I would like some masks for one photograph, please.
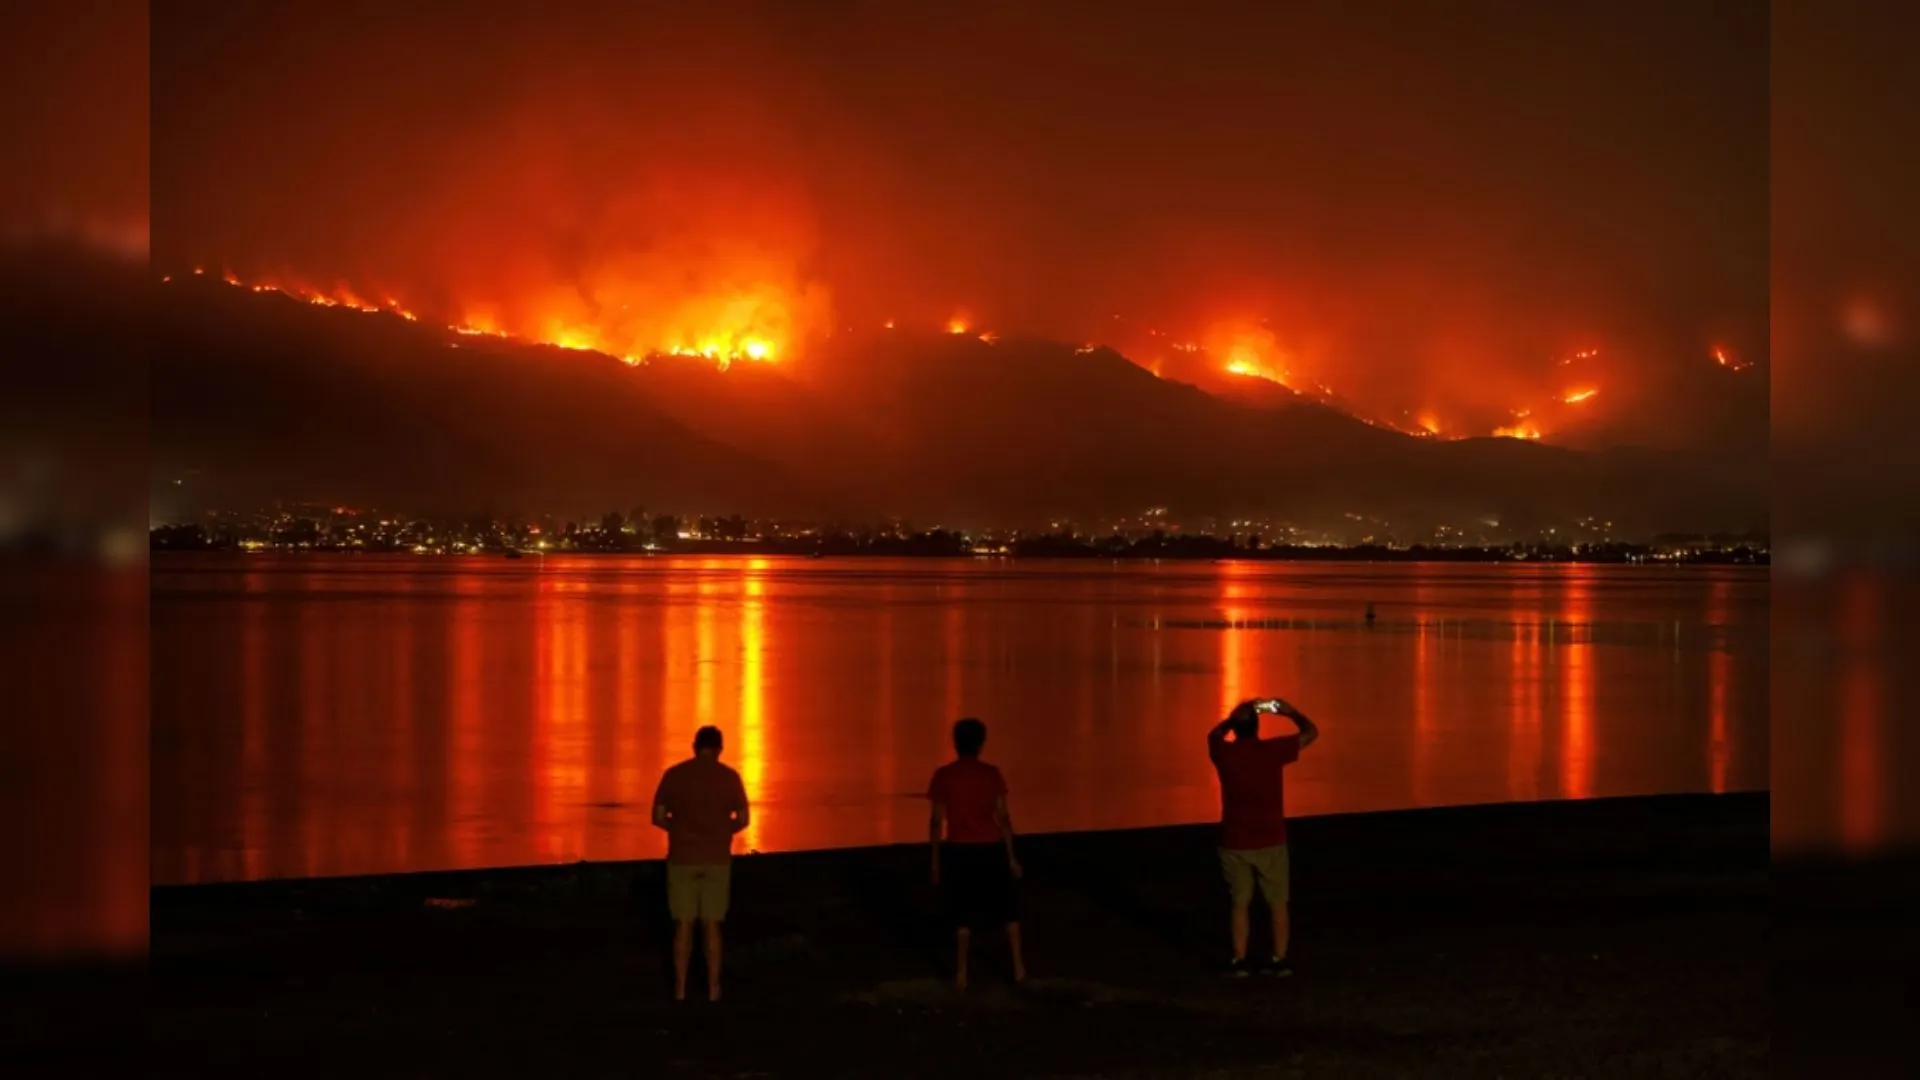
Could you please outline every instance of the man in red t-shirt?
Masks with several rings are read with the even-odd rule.
[[[1007,785],[999,769],[978,759],[988,733],[984,723],[968,717],[954,724],[952,736],[957,758],[935,771],[929,786],[932,881],[942,889],[947,910],[955,926],[957,951],[955,986],[966,990],[971,932],[975,926],[1004,925],[1010,945],[1015,983],[1026,979],[1013,882],[1023,874],[1013,848],[1014,833],[1007,807]]]
[[[1259,736],[1261,701],[1244,701],[1208,733],[1208,753],[1220,779],[1222,814],[1219,855],[1232,902],[1231,927],[1233,954],[1228,973],[1239,976],[1254,970],[1247,957],[1250,907],[1256,884],[1270,911],[1273,943],[1271,956],[1261,969],[1273,975],[1289,975],[1289,868],[1282,770],[1319,737],[1315,724],[1292,706],[1274,699],[1266,708],[1292,720],[1298,731],[1262,740]]]

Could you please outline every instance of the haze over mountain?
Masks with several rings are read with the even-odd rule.
[[[1277,515],[1306,524],[1358,511],[1411,521],[1614,519],[1621,530],[1750,528],[1765,523],[1763,463],[1747,456],[1615,449],[1591,452],[1510,439],[1424,440],[1374,426],[1260,380],[1231,380],[1210,391],[1154,375],[1112,351],[1051,342],[898,331],[843,332],[790,363],[716,365],[700,358],[658,357],[638,367],[595,353],[455,333],[428,323],[309,304],[193,279],[161,286],[153,336],[152,431],[156,502],[178,513],[284,498],[448,511],[595,513],[640,505],[684,512],[870,519],[885,516],[970,525],[1129,515],[1160,505],[1183,517]]]
[[[1236,397],[1251,388],[1216,386],[1239,366],[1403,431],[1470,437],[1512,430],[1584,446],[1724,450],[1723,413],[1756,445],[1767,426],[1746,385],[1710,386],[1717,349],[1765,374],[1768,333],[1768,21],[1765,6],[1552,4],[1472,0],[1442,6],[1221,3],[1203,17],[1117,4],[607,4],[493,0],[477,5],[160,5],[152,25],[152,252],[157,274],[219,273],[402,307],[428,321],[632,357],[679,350],[778,360],[781,380],[805,382],[824,345],[917,370],[953,344],[860,350],[878,329],[999,334],[1010,387],[1040,377],[1020,358],[1052,354],[1017,338],[1112,348],[1156,374]],[[958,479],[960,500],[1023,501],[1004,484]],[[836,491],[866,483],[875,463],[830,470]],[[1143,451],[1128,496],[1169,458]],[[863,430],[874,418],[841,414],[826,430]],[[705,409],[697,430],[740,446]],[[1045,465],[1077,478],[1071,455]]]

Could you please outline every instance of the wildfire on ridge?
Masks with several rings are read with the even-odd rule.
[[[1339,394],[1326,383],[1295,373],[1288,349],[1264,322],[1256,326],[1250,323],[1215,328],[1200,344],[1183,341],[1168,342],[1165,347],[1176,352],[1223,358],[1206,360],[1208,368],[1238,378],[1256,378],[1283,386],[1302,397],[1315,400],[1365,424],[1412,438],[1454,440],[1470,438],[1479,433],[1535,441],[1545,438],[1546,426],[1533,417],[1533,410],[1522,407],[1510,412],[1511,421],[1489,429],[1475,425],[1449,426],[1434,408],[1408,409],[1392,415],[1370,414]],[[1582,387],[1553,398],[1556,403],[1580,404],[1598,395],[1598,387]],[[1574,360],[1598,356],[1598,349],[1574,354]],[[1161,376],[1160,364],[1152,364],[1148,369]]]
[[[388,298],[381,304],[373,304],[363,299],[349,287],[342,285],[329,292],[302,285],[284,285],[268,281],[248,283],[229,270],[221,273],[221,280],[227,285],[257,293],[277,293],[298,300],[323,307],[341,307],[364,312],[394,314],[410,321],[417,321],[417,316],[394,299]],[[194,273],[201,276],[204,270],[196,268]],[[162,282],[170,281],[171,277],[163,277]]]
[[[1224,373],[1238,377],[1257,378],[1288,386],[1289,373],[1284,363],[1285,358],[1271,332],[1261,327],[1240,323],[1217,325],[1209,329],[1199,342],[1183,342],[1172,345],[1176,351],[1192,354],[1205,354],[1211,358],[1218,358]]]
[[[597,326],[550,321],[535,335],[522,335],[508,331],[492,311],[470,311],[458,322],[447,324],[447,329],[460,336],[484,336],[507,340],[522,340],[569,350],[599,352],[618,357],[630,365],[640,364],[649,354],[704,358],[724,368],[734,361],[773,362],[781,351],[771,338],[750,332],[712,333],[701,336],[687,335],[674,342],[640,351],[618,348],[609,334]],[[419,316],[394,296],[385,295],[380,303],[370,302],[344,283],[328,291],[301,284],[284,284],[268,280],[249,283],[230,271],[220,275],[225,284],[257,293],[276,293],[317,306],[348,309],[373,314],[390,314],[411,322],[420,322]],[[740,313],[755,307],[752,300],[735,297],[712,304],[736,323],[751,322]],[[204,276],[204,268],[196,268],[193,273]],[[172,281],[170,275],[161,279],[163,283]]]
[[[644,344],[623,333],[619,313],[603,320],[581,311],[573,319],[555,318],[542,322],[509,322],[498,307],[469,307],[444,328],[461,337],[487,337],[601,353],[635,366],[655,357],[674,356],[705,360],[724,370],[739,362],[776,363],[792,351],[784,338],[761,328],[779,329],[764,317],[784,302],[777,289],[711,297],[677,306],[675,313],[688,324],[735,328],[729,331],[669,332],[663,344]],[[1145,330],[1155,343],[1137,363],[1157,377],[1184,378],[1170,354],[1195,354],[1207,368],[1230,376],[1270,381],[1332,406],[1363,422],[1412,437],[1453,440],[1487,432],[1496,437],[1538,441],[1552,428],[1526,407],[1513,410],[1508,421],[1488,429],[1481,423],[1444,421],[1435,408],[1399,411],[1390,417],[1363,415],[1325,384],[1296,377],[1289,360],[1295,358],[1264,324],[1243,323],[1219,328],[1200,340],[1179,340],[1159,327]],[[377,291],[378,303],[345,284],[326,289],[267,280],[248,283],[232,272],[217,274],[227,285],[257,293],[275,292],[317,306],[393,315],[416,323],[423,320],[396,296]],[[940,327],[948,334],[973,337],[988,346],[999,342],[999,334],[979,330],[971,316],[959,311]],[[1549,418],[1559,406],[1583,406],[1599,395],[1601,387],[1588,382],[1546,399]],[[1751,367],[1723,347],[1714,345],[1709,352],[1717,364],[1737,372]],[[1560,359],[1561,366],[1599,356],[1599,349],[1586,349]],[[1090,354],[1103,346],[1090,341],[1073,349],[1076,354]],[[558,299],[545,310],[569,311]],[[881,324],[890,331],[900,324],[890,317]],[[204,267],[195,267],[195,275],[212,276]]]
[[[1531,420],[1531,409],[1514,410],[1513,416],[1515,423],[1494,428],[1493,437],[1499,437],[1529,440],[1539,440],[1542,436],[1541,428]]]

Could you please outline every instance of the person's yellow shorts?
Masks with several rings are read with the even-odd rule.
[[[1290,872],[1288,846],[1282,844],[1262,849],[1244,850],[1220,849],[1219,854],[1224,876],[1235,906],[1243,906],[1251,902],[1256,885],[1268,906],[1277,907],[1288,904]]]
[[[677,922],[703,921],[708,922],[723,922],[728,910],[730,887],[730,865],[673,864],[667,866],[668,905],[672,919]]]

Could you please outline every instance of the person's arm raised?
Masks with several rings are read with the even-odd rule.
[[[1299,746],[1304,749],[1316,741],[1319,735],[1319,730],[1316,724],[1302,712],[1288,705],[1287,716],[1294,721],[1299,731]]]
[[[1209,731],[1208,738],[1209,758],[1216,758],[1228,743],[1228,736],[1236,722],[1245,716],[1253,712],[1256,701],[1250,700],[1239,704],[1224,718]]]

